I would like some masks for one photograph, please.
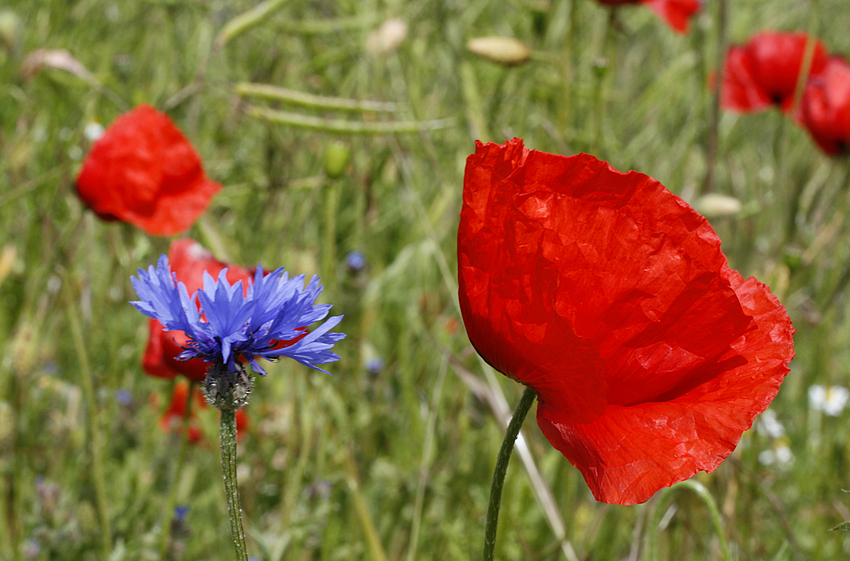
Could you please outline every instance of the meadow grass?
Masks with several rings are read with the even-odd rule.
[[[608,11],[589,0],[276,1],[254,20],[236,19],[258,6],[254,1],[41,1],[6,7],[19,21],[0,54],[0,340],[0,560],[157,559],[172,514],[163,512],[170,492],[190,509],[168,543],[168,559],[228,559],[232,554],[212,409],[199,412],[206,436],[175,473],[180,437],[159,430],[159,417],[170,395],[170,383],[144,375],[140,363],[148,323],[127,302],[135,298],[128,277],[167,251],[169,239],[149,236],[129,225],[101,222],[77,200],[73,183],[90,145],[83,130],[92,121],[105,125],[142,101],[167,111],[201,153],[208,174],[225,187],[188,234],[224,260],[323,276],[325,301],[346,316],[339,329],[347,333],[329,377],[287,361],[270,365],[248,408],[253,424],[239,446],[239,473],[249,550],[258,560],[466,560],[480,556],[489,482],[504,425],[500,396],[513,408],[523,387],[487,369],[468,344],[457,309],[455,245],[464,162],[476,139],[498,141],[521,136],[529,148],[564,154],[589,151],[621,170],[637,169],[694,203],[705,190],[711,96],[707,86],[717,47],[717,2],[709,2],[689,35],[676,35],[644,8],[620,9],[618,29],[608,29]],[[848,471],[850,412],[828,417],[808,406],[807,391],[814,384],[850,386],[850,326],[846,285],[850,274],[848,160],[826,158],[800,129],[772,110],[755,116],[720,112],[713,190],[742,200],[742,213],[713,221],[732,266],[767,283],[787,307],[796,327],[796,360],[772,408],[786,432],[776,439],[752,429],[716,473],[696,477],[717,503],[732,559],[838,559],[850,552],[850,537],[828,529],[850,518]],[[722,551],[708,507],[691,488],[677,488],[635,508],[596,503],[578,473],[529,420],[522,432],[541,477],[536,486],[517,455],[509,467],[496,552],[498,559],[718,559]],[[728,41],[741,43],[759,29],[814,29],[831,51],[850,53],[846,0],[741,0],[729,2]],[[237,93],[238,83],[268,84],[311,95],[399,104],[387,112],[299,104]],[[467,39],[489,35],[515,36],[533,49],[531,62],[508,68],[477,58],[464,49]],[[22,61],[39,48],[65,49],[93,74],[88,79],[53,67],[22,76]],[[369,53],[365,47],[369,34],[391,16],[407,21],[408,35],[392,53]],[[325,173],[325,153],[340,143],[350,151],[350,162],[338,177]],[[766,466],[762,452],[788,445],[794,459]],[[362,251],[369,265],[359,273],[345,268],[349,251]],[[288,118],[272,118],[271,110],[293,114],[316,126]],[[547,515],[540,498],[551,497],[556,512]],[[365,366],[372,357],[384,361],[378,373]],[[415,132],[391,132],[394,123],[404,123]]]

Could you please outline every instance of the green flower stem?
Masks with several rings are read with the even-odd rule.
[[[177,463],[173,474],[171,486],[162,518],[163,522],[163,528],[160,546],[160,559],[165,559],[171,536],[171,520],[172,520],[177,498],[177,489],[187,453],[189,438],[189,427],[191,418],[193,397],[195,390],[197,386],[197,382],[191,381],[189,387],[184,413],[181,425],[181,433],[182,438]]]
[[[100,430],[99,411],[95,396],[93,378],[83,334],[77,303],[69,290],[67,296],[67,314],[72,337],[79,361],[84,395],[87,403],[87,417],[89,432],[89,442],[92,465],[92,481],[95,492],[95,498],[100,525],[101,551],[101,559],[108,559],[112,548],[112,537],[110,523],[106,505],[105,478],[101,453],[103,448],[102,435]],[[70,277],[65,278],[66,287],[71,285]]]
[[[726,35],[727,19],[727,5],[726,0],[720,0],[717,5],[716,25],[717,31],[716,45],[713,64],[716,73],[714,83],[711,90],[706,141],[706,173],[702,187],[702,194],[711,193],[714,188],[719,146],[718,137],[718,132],[720,116],[720,99],[727,45]]]
[[[515,412],[509,423],[507,430],[498,455],[490,489],[490,499],[486,518],[483,557],[484,561],[492,561],[494,558],[496,537],[502,490],[509,460],[516,440],[524,420],[536,396],[536,392],[528,386],[523,394]]]
[[[220,429],[221,457],[231,530],[231,534],[236,552],[236,561],[248,561],[244,529],[242,524],[241,507],[238,490],[236,467],[237,451],[237,435],[235,415],[235,410],[231,409],[221,410]]]
[[[820,20],[820,8],[818,0],[811,0],[810,5],[807,34],[808,38],[795,89],[790,116],[795,114],[803,95],[810,72],[817,41],[817,32]],[[789,205],[789,210],[786,225],[785,243],[789,244],[793,242],[797,232],[797,215],[799,211],[800,201],[805,184],[802,180],[795,182],[793,196]],[[777,193],[783,192],[786,173],[785,159],[781,155],[785,145],[784,126],[776,142],[775,155],[777,169],[775,173],[776,182],[775,189]]]

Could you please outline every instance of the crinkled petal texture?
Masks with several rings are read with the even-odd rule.
[[[743,46],[734,46],[729,49],[725,62],[721,96],[721,103],[725,108],[743,113],[759,111],[773,105],[779,106],[783,111],[789,111],[793,104],[793,99],[809,39],[807,34],[799,32],[763,32],[755,35]],[[814,39],[813,54],[808,77],[818,76],[823,70],[828,58],[823,42]]]
[[[776,394],[793,355],[792,328],[784,309],[763,285],[729,269],[715,233],[704,218],[650,177],[634,172],[623,174],[587,154],[567,157],[526,150],[519,139],[500,145],[479,143],[467,162],[458,244],[460,303],[469,338],[480,354],[497,369],[538,392],[538,424],[551,443],[581,471],[598,501],[622,504],[642,503],[660,488],[688,478],[700,470],[713,470],[734,449],[741,435]]]
[[[205,176],[199,156],[183,134],[166,115],[147,105],[142,105],[119,117],[95,144],[85,161],[77,181],[77,191],[81,199],[102,219],[126,221],[153,235],[172,235],[186,230],[206,209],[213,197],[222,187]]]
[[[800,121],[823,151],[829,155],[841,156],[850,154],[850,65],[841,57],[831,57],[820,76],[811,79],[807,86],[800,106]]]
[[[689,29],[689,20],[702,8],[702,2],[699,0],[596,0],[600,3],[609,5],[630,4],[644,4],[654,12],[670,26],[671,28],[680,33],[686,33]]]

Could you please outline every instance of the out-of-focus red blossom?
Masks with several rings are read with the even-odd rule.
[[[702,2],[699,0],[597,0],[597,2],[608,5],[633,4],[643,4],[652,10],[673,29],[680,33],[686,33],[689,29],[689,20],[702,8]]]
[[[800,106],[800,121],[823,151],[830,155],[850,155],[850,64],[841,57],[831,57],[819,76],[811,78],[806,87]]]
[[[150,375],[165,378],[173,378],[179,374],[195,381],[204,381],[209,364],[198,358],[182,361],[176,358],[182,351],[188,339],[183,331],[163,331],[163,327],[157,320],[149,319],[149,339],[142,361],[143,368]],[[211,253],[194,240],[183,238],[172,242],[168,254],[171,269],[176,275],[178,280],[184,283],[190,295],[203,287],[203,274],[205,270],[215,279],[223,269],[227,268],[227,279],[231,284],[243,279],[243,289],[247,291],[247,281],[253,277],[253,272],[236,265],[232,265],[216,260]]]
[[[534,389],[538,395],[537,422],[550,443],[580,470],[597,500],[626,505],[644,502],[659,489],[717,467],[733,451],[743,433],[774,398],[793,358],[793,329],[784,308],[764,285],[729,268],[715,232],[704,218],[654,179],[636,172],[623,174],[586,153],[568,157],[527,150],[518,138],[501,145],[477,143],[476,153],[468,157],[458,238],[459,296],[463,319],[471,342],[486,361],[504,374]]]
[[[213,197],[222,187],[205,176],[199,156],[189,142],[168,116],[147,105],[142,105],[116,119],[92,148],[77,179],[77,192],[81,199],[102,219],[128,222],[153,235],[172,235],[187,230],[206,209]]]
[[[170,404],[163,414],[160,419],[160,426],[163,431],[170,432],[179,432],[182,428],[189,397],[189,384],[181,381],[175,384]],[[190,414],[188,433],[187,437],[190,443],[194,444],[200,442],[203,438],[203,433],[198,425],[196,411],[200,409],[206,409],[208,405],[202,394],[200,387],[195,385],[193,395],[195,403]],[[247,414],[242,408],[235,412],[237,435],[237,441],[241,439],[249,427],[249,420]]]
[[[730,48],[725,59],[721,95],[721,103],[724,108],[740,112],[754,112],[775,105],[787,112],[791,109],[798,78],[802,69],[808,36],[801,32],[763,32],[755,35],[743,46],[734,46]],[[818,76],[825,68],[828,58],[827,52],[822,42],[816,39],[808,78]]]

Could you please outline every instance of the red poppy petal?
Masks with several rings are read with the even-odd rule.
[[[850,64],[840,57],[833,57],[829,61],[820,76],[809,80],[799,108],[800,120],[815,141],[825,153],[836,156],[850,154]]]
[[[652,10],[673,29],[680,33],[686,33],[689,29],[689,20],[701,9],[702,5],[699,0],[643,0],[643,3]]]
[[[502,146],[477,143],[477,151],[467,161],[463,204],[458,240],[460,304],[470,340],[482,356],[499,371],[534,387],[554,405],[570,413],[576,422],[592,420],[603,412],[606,404],[603,371],[598,352],[587,342],[578,337],[567,320],[558,315],[554,309],[558,278],[557,266],[539,254],[543,243],[550,240],[554,233],[535,220],[513,212],[526,182],[533,183],[533,179],[520,176],[529,153],[516,138]]]
[[[725,60],[721,93],[721,105],[727,109],[744,113],[758,111],[771,106],[771,100],[765,91],[757,83],[749,64],[745,49],[741,47],[730,47]]]
[[[142,105],[134,110],[119,117],[95,144],[84,163],[77,181],[77,190],[80,197],[102,219],[127,221],[153,235],[170,235],[186,230],[207,207],[212,196],[220,189],[220,185],[207,179],[204,174],[199,156],[180,131],[167,116],[146,105]]]
[[[755,417],[766,409],[777,393],[793,356],[793,329],[783,307],[764,285],[751,278],[744,281],[736,271],[729,271],[729,277],[746,312],[754,318],[757,328],[738,338],[716,363],[734,365],[711,380],[669,401],[643,403],[628,407],[611,405],[600,419],[587,425],[572,425],[559,420],[557,411],[538,409],[538,425],[552,444],[580,470],[597,500],[617,504],[634,504],[646,501],[659,489],[687,479],[699,471],[713,471],[736,447],[743,432],[750,428]]]
[[[744,48],[747,56],[754,80],[772,102],[778,105],[785,111],[790,110],[803,62],[808,40],[807,34],[799,32],[792,33],[784,32],[763,32],[753,36]],[[817,76],[823,69],[827,60],[826,50],[822,42],[815,40],[809,76]]]

